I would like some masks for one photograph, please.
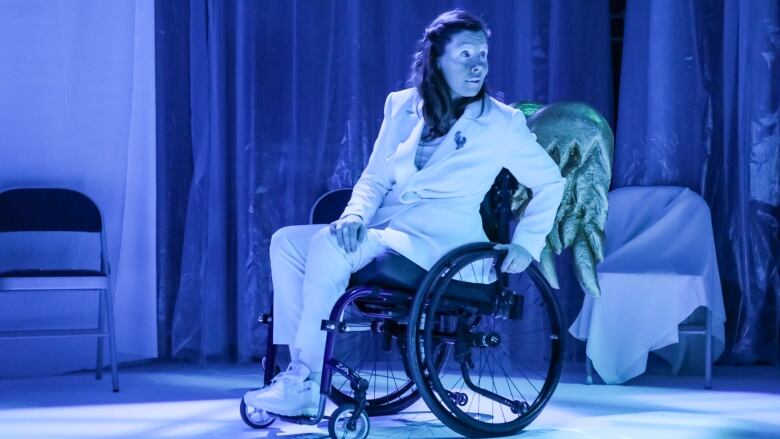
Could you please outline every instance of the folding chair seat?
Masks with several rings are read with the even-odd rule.
[[[13,270],[0,272],[0,290],[5,291],[40,290],[48,290],[52,289],[59,290],[67,289],[80,290],[100,290],[108,288],[108,280],[100,271],[84,270],[37,270]]]

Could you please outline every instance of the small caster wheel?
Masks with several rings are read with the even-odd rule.
[[[240,406],[240,415],[245,424],[254,429],[264,429],[270,426],[275,420],[275,418],[264,411],[253,407],[247,406],[244,400],[242,398]]]
[[[359,416],[351,426],[350,421],[356,409],[355,404],[343,404],[336,409],[331,415],[328,422],[328,430],[330,438],[339,439],[363,439],[367,438],[370,430],[370,423],[369,418],[365,410],[362,410]]]

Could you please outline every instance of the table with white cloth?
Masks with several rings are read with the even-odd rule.
[[[587,340],[586,353],[600,377],[608,384],[619,384],[644,373],[647,366],[648,352],[666,348],[658,352],[673,363],[680,363],[681,359],[704,344],[703,336],[679,344],[678,326],[700,307],[706,307],[712,312],[713,360],[723,352],[725,333],[724,324],[726,320],[712,230],[709,207],[701,197],[687,188],[666,187],[626,187],[609,192],[609,213],[607,221],[605,259],[596,267],[602,294],[600,298],[586,297],[579,315],[568,331],[578,339]],[[703,354],[698,361],[703,364]]]

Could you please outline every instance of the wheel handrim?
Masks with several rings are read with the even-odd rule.
[[[457,397],[452,395],[463,389],[452,389],[459,383],[438,374],[434,374],[429,377],[430,389],[421,389],[420,393],[429,405],[434,404],[438,406],[453,418],[452,422],[443,421],[459,433],[468,435],[507,434],[517,431],[530,423],[539,413],[550,397],[560,377],[562,349],[560,311],[549,290],[544,290],[546,284],[533,266],[528,272],[534,281],[541,282],[539,297],[543,302],[549,322],[548,332],[553,336],[548,339],[548,364],[539,380],[528,380],[529,383],[537,382],[537,386],[532,393],[534,397],[529,398],[514,394],[520,391],[516,386],[513,391],[511,380],[506,387],[513,392],[501,396],[519,402],[511,407],[519,413],[507,414],[508,406],[487,415],[479,406],[476,411],[477,416],[473,415],[474,400],[469,401],[473,405],[463,408],[458,405]],[[459,267],[457,262],[449,265],[449,274],[439,278],[432,272],[426,284],[421,286],[411,312],[417,316],[417,321],[410,326],[409,343],[416,339],[422,342],[415,345],[412,353],[419,362],[430,365],[430,359],[424,352],[425,346],[435,346],[433,335],[437,319],[426,318],[427,314],[436,316],[441,299],[449,281],[458,270],[469,263],[469,258],[461,257]],[[476,358],[476,368],[498,368],[510,358],[510,354],[498,349],[492,355],[499,358]],[[496,258],[498,252],[483,250],[472,250],[471,259],[489,257]],[[474,329],[478,331],[483,328],[495,331],[495,326],[488,328],[483,327],[496,324],[495,320],[485,317]],[[493,382],[486,386],[480,385],[476,386],[483,389],[487,386],[489,391],[496,390],[498,386]],[[460,363],[451,358],[447,363],[451,365]],[[470,397],[477,395],[482,398],[478,393],[471,392]],[[415,380],[422,378],[415,373]],[[446,267],[438,267],[441,272]],[[493,421],[498,417],[498,422]]]

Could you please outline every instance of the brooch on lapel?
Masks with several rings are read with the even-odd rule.
[[[465,146],[467,139],[466,137],[462,136],[461,131],[456,131],[455,136],[456,150],[460,149]]]

